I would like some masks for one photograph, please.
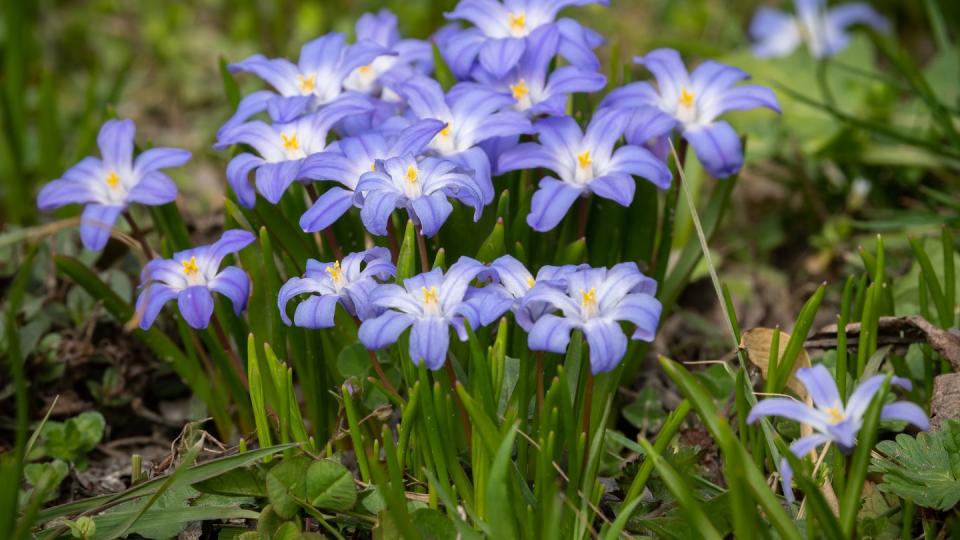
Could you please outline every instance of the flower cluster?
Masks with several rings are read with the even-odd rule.
[[[272,87],[246,96],[217,134],[216,149],[242,147],[227,165],[226,178],[240,205],[253,208],[259,199],[276,205],[295,181],[305,184],[314,201],[299,221],[305,233],[326,230],[355,206],[368,233],[386,235],[395,209],[405,210],[423,236],[436,235],[453,210],[452,200],[471,207],[476,221],[495,197],[494,176],[539,167],[554,173],[541,179],[526,220],[535,231],[555,229],[578,198],[596,195],[626,206],[633,201],[636,176],[666,189],[672,178],[660,151],[674,129],[689,142],[708,171],[717,178],[736,174],[743,162],[740,139],[731,126],[717,117],[728,111],[764,107],[780,111],[769,88],[736,84],[748,76],[738,69],[707,60],[689,74],[676,51],[662,48],[636,60],[656,77],[657,87],[643,81],[612,90],[584,129],[567,111],[571,94],[603,91],[607,82],[593,49],[604,43],[598,34],[559,13],[568,7],[607,3],[600,0],[463,0],[446,16],[453,22],[431,37],[457,81],[447,90],[431,77],[435,69],[431,42],[400,37],[396,16],[386,10],[360,17],[352,44],[343,33],[329,33],[303,45],[297,62],[255,55],[229,66],[230,72],[254,74]],[[132,162],[133,124],[127,120],[107,122],[99,138],[104,160],[87,158],[41,192],[38,205],[45,210],[71,203],[85,203],[82,232],[85,245],[94,250],[103,248],[115,219],[130,203],[161,204],[174,200],[177,187],[158,169],[184,164],[190,154],[174,149],[152,149]]]
[[[383,248],[374,248],[331,263],[310,262],[305,277],[293,277],[281,289],[278,304],[283,320],[290,325],[286,306],[296,295],[309,294],[296,308],[293,325],[309,328],[332,327],[337,304],[362,322],[358,335],[360,342],[372,351],[395,344],[406,329],[410,327],[409,354],[412,360],[436,371],[445,363],[449,345],[449,328],[453,328],[462,342],[467,339],[466,323],[475,328],[488,325],[511,310],[519,324],[527,333],[530,350],[564,353],[574,329],[582,330],[589,345],[591,365],[594,373],[611,371],[626,354],[627,338],[619,323],[624,320],[635,327],[631,339],[652,341],[659,323],[662,307],[655,297],[656,283],[641,273],[634,263],[621,263],[610,269],[582,266],[542,267],[535,277],[515,258],[505,255],[488,266],[468,257],[461,258],[445,272],[438,268],[396,283],[385,283],[396,271]]]

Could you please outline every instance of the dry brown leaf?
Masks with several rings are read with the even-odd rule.
[[[745,330],[741,337],[740,347],[747,351],[750,362],[760,370],[762,376],[766,381],[770,357],[770,347],[774,329],[762,327]],[[802,348],[797,357],[794,367],[786,384],[791,391],[803,400],[807,401],[807,393],[805,387],[793,376],[798,368],[811,366],[809,354]],[[791,335],[782,331],[780,333],[778,358],[782,358]]]

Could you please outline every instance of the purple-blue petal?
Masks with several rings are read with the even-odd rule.
[[[134,172],[138,175],[143,175],[147,173],[167,168],[178,167],[188,162],[191,157],[191,153],[186,150],[175,148],[151,148],[141,153],[134,161]]]
[[[205,329],[208,325],[214,310],[214,301],[210,290],[204,286],[192,286],[180,291],[178,298],[178,307],[181,314],[188,325],[195,329]]]
[[[387,234],[387,224],[400,196],[398,193],[386,190],[378,190],[367,193],[363,200],[361,211],[361,219],[366,229],[372,234],[382,236]]]
[[[409,343],[409,352],[411,360],[416,364],[425,363],[429,370],[438,370],[443,366],[449,346],[449,337],[448,322],[440,317],[427,317],[413,322]]]
[[[140,318],[139,323],[140,329],[147,330],[152,326],[163,307],[168,302],[176,298],[179,293],[175,290],[162,284],[154,283],[144,288],[138,297],[136,305],[136,310]]]
[[[430,195],[416,198],[411,201],[410,205],[410,209],[416,222],[420,225],[422,234],[426,237],[432,237],[438,232],[449,216],[453,209],[445,193],[441,191],[437,191]]]
[[[546,232],[556,227],[565,216],[574,202],[581,194],[583,190],[574,187],[551,177],[546,177],[540,181],[538,190],[534,193],[531,203],[531,210],[527,217],[527,223],[535,230],[539,232]]]
[[[400,335],[412,324],[414,319],[409,315],[395,311],[388,310],[378,316],[367,320],[362,323],[358,332],[358,338],[365,347],[371,350],[380,349],[396,343]]]
[[[928,430],[930,426],[929,422],[929,418],[925,411],[915,403],[904,401],[899,401],[884,406],[881,411],[881,419],[886,420],[893,420],[904,421],[909,423],[924,431]]]
[[[103,249],[110,237],[113,226],[124,207],[118,206],[95,204],[88,204],[84,209],[81,217],[80,232],[82,244],[90,251],[99,251]]]
[[[590,191],[600,197],[611,200],[622,206],[629,206],[634,196],[636,183],[632,176],[626,173],[618,172],[612,172],[596,178],[591,181],[588,186]]]
[[[231,301],[235,314],[239,315],[243,311],[246,306],[250,291],[251,285],[249,277],[243,270],[235,266],[231,266],[224,269],[211,280],[208,285],[211,290],[224,295]]]
[[[256,193],[249,180],[249,176],[250,172],[264,163],[264,159],[249,153],[241,153],[233,158],[228,164],[226,172],[228,182],[235,193],[241,205],[247,208],[251,208],[255,205],[256,199]]]
[[[825,409],[831,407],[837,407],[840,403],[840,395],[835,381],[833,376],[825,366],[818,364],[810,368],[801,368],[797,370],[795,375],[798,380],[803,383],[808,393],[816,406],[821,409]]]
[[[315,202],[302,216],[299,222],[301,228],[306,232],[315,232],[323,230],[332,225],[353,206],[354,192],[340,187],[332,187],[322,194]]]
[[[739,137],[730,124],[724,121],[720,121],[709,124],[688,126],[683,132],[683,136],[690,144],[704,168],[712,177],[720,179],[728,177],[738,173],[743,164],[743,152],[741,142]]]
[[[139,182],[131,188],[127,195],[127,202],[134,202],[146,205],[163,205],[174,201],[177,196],[177,187],[174,181],[165,174],[155,171],[147,174],[140,178]]]
[[[334,295],[312,295],[308,297],[297,306],[294,316],[294,325],[298,327],[311,329],[332,328],[335,324],[335,310],[340,298]]]
[[[480,47],[479,56],[480,64],[497,79],[501,79],[518,63],[526,48],[526,41],[522,38],[497,38],[488,40]]]
[[[536,321],[528,334],[528,345],[531,350],[558,353],[565,353],[569,343],[571,331],[577,326],[575,322],[569,319],[550,314],[546,314]]]
[[[300,167],[302,160],[290,160],[277,163],[263,163],[257,168],[256,175],[256,183],[257,189],[267,201],[273,204],[277,204],[280,200],[287,189],[294,181],[298,179]]]
[[[113,119],[104,123],[98,135],[97,142],[100,149],[105,170],[128,170],[132,164],[135,130],[135,126],[132,120],[127,119],[123,120]]]
[[[611,371],[618,365],[625,355],[627,347],[627,338],[619,324],[614,320],[594,318],[587,321],[582,328],[589,347],[591,369],[594,375]]]

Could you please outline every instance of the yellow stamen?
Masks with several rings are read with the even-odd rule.
[[[583,308],[591,307],[596,305],[596,288],[591,288],[588,292],[582,289],[580,290],[581,296],[581,304]]]
[[[299,149],[299,142],[296,134],[295,133],[289,136],[282,134],[281,135],[282,142],[285,150],[289,152],[295,151]]]
[[[687,108],[691,108],[694,104],[695,94],[689,91],[685,88],[681,88],[681,93],[679,99],[679,103],[681,107]]]
[[[440,135],[443,137],[449,137],[451,134],[451,125],[448,123],[445,128],[444,128],[440,131]]]
[[[298,75],[296,79],[298,85],[300,89],[304,94],[308,94],[313,92],[315,88],[316,78],[316,74],[312,74],[308,76]]]
[[[370,165],[370,171],[373,172],[376,170],[376,162],[372,162]]]
[[[195,256],[191,256],[189,260],[185,260],[181,261],[183,273],[188,276],[195,274],[199,271]]]
[[[120,182],[120,179],[118,175],[115,171],[111,171],[107,176],[105,180],[106,184],[111,188],[117,188]]]
[[[339,282],[342,278],[342,270],[339,260],[334,262],[334,264],[325,268],[325,271],[330,275],[331,279],[335,282]]]
[[[528,87],[524,79],[520,79],[516,84],[510,86],[513,96],[515,100],[519,101],[528,96],[530,92]]]
[[[525,30],[526,26],[525,13],[513,14],[512,12],[509,16],[509,24],[511,29],[516,32],[521,32]]]
[[[407,182],[411,184],[415,184],[418,180],[418,173],[416,168],[412,165],[410,165],[407,170],[405,176]]]
[[[591,166],[593,163],[590,152],[589,151],[585,151],[578,155],[577,158],[580,169],[585,169]]]
[[[536,282],[534,278],[533,277],[529,277],[528,276],[527,281],[528,288],[532,288],[535,286]]]
[[[368,64],[369,65],[360,66],[362,67],[358,68],[359,72],[364,75],[369,75],[372,71],[372,66]]]
[[[843,412],[840,408],[836,407],[829,407],[825,409],[825,411],[829,417],[830,424],[837,424],[841,422],[845,419]]]
[[[425,305],[432,306],[438,305],[439,303],[438,291],[437,291],[436,287],[431,287],[428,289],[425,287],[420,287],[423,295],[423,301]]]

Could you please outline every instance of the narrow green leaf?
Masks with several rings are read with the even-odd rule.
[[[861,502],[861,496],[866,478],[872,450],[876,443],[881,419],[881,413],[885,397],[889,388],[891,373],[885,380],[880,390],[874,396],[864,416],[863,425],[859,431],[857,443],[845,481],[846,488],[840,501],[839,516],[842,530],[845,537],[852,538],[856,524]]]

